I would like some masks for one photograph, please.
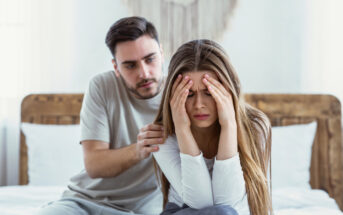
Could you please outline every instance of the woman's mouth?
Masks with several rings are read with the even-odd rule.
[[[210,115],[208,114],[197,114],[193,116],[195,117],[194,118],[198,119],[199,120],[204,120],[208,119]]]

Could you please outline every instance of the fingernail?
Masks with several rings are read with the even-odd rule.
[[[185,80],[188,80],[190,78],[187,76],[186,75]]]
[[[209,75],[207,74],[205,74],[205,78],[209,78]]]
[[[204,78],[203,81],[207,82],[207,79]]]
[[[191,79],[188,83],[188,84],[192,84],[192,80]]]
[[[183,76],[180,74],[179,73],[178,78],[181,78]]]

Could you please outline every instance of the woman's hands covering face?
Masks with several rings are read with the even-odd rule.
[[[223,127],[230,125],[236,125],[235,112],[231,93],[218,81],[206,74],[203,79],[203,83],[207,86],[208,90],[211,94],[215,101],[217,106],[218,117],[220,125]]]
[[[190,89],[193,83],[192,80],[190,80],[188,76],[183,77],[182,79],[182,75],[179,75],[173,85],[172,88],[170,103],[173,121],[175,126],[175,129],[180,129],[189,128],[191,124],[189,117],[186,111],[185,104],[187,98],[189,93],[189,89]]]

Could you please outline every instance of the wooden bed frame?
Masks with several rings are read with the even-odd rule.
[[[343,207],[343,169],[341,115],[341,106],[338,99],[330,95],[283,94],[246,94],[245,98],[247,102],[263,111],[269,118],[273,126],[282,126],[286,125],[307,123],[316,120],[318,124],[316,135],[312,150],[311,166],[310,171],[310,183],[312,188],[325,190],[332,197],[336,200],[342,211]],[[80,120],[79,115],[83,98],[83,94],[36,94],[25,97],[22,102],[21,109],[21,122],[27,122],[39,124],[78,124]],[[20,184],[24,185],[28,183],[28,162],[27,147],[25,141],[25,137],[21,131],[20,136]]]

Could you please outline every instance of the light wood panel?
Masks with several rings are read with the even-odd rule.
[[[79,124],[80,120],[79,115],[82,103],[83,98],[83,94],[35,94],[33,95],[29,95],[24,98],[21,105],[21,122],[25,122],[39,124]],[[25,137],[20,130],[20,161],[19,176],[20,174],[19,183],[22,185],[28,184],[29,179],[28,176],[28,159],[27,146],[25,141]]]
[[[261,110],[269,117],[273,126],[283,126],[287,125],[308,123],[315,120],[318,125],[316,134],[312,149],[310,176],[310,183],[312,188],[325,190],[329,195],[335,199],[342,210],[343,208],[343,172],[342,149],[341,107],[339,100],[335,97],[330,95],[310,95],[288,94],[247,94],[245,98],[247,102]]]

